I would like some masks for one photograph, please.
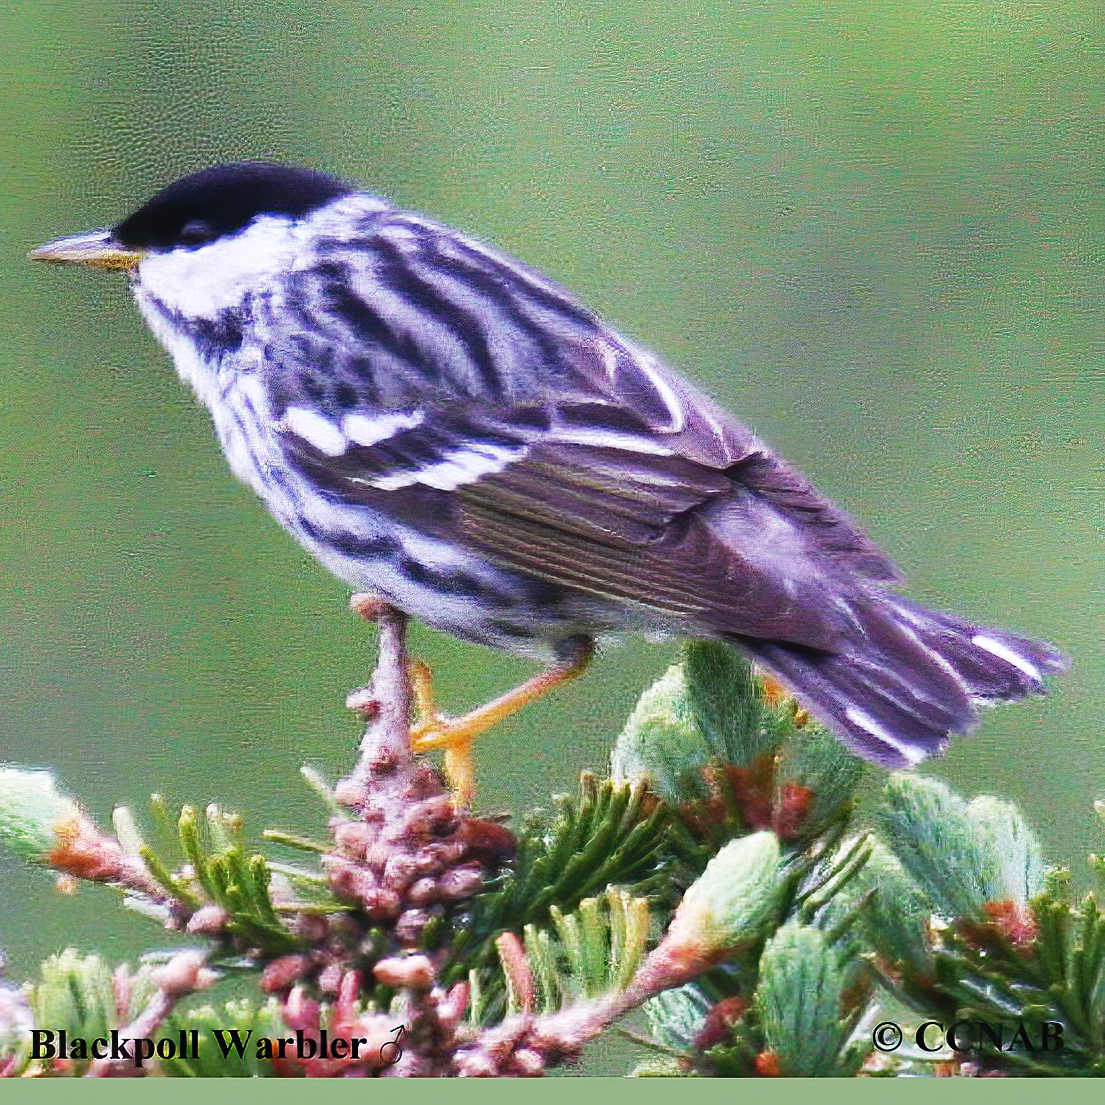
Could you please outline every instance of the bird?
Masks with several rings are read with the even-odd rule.
[[[113,227],[60,237],[31,250],[31,259],[127,272],[139,312],[213,419],[215,433],[233,473],[256,491],[278,523],[342,581],[456,637],[542,660],[545,670],[488,705],[452,720],[437,713],[425,678],[415,679],[424,713],[413,731],[417,749],[445,746],[460,777],[475,734],[587,669],[600,635],[645,632],[724,641],[782,685],[855,754],[891,769],[913,767],[977,725],[980,708],[1046,692],[1046,677],[1067,668],[1065,655],[1048,643],[926,608],[901,594],[902,573],[853,520],[731,414],[544,274],[483,242],[319,170],[259,160],[207,167],[179,178]]]

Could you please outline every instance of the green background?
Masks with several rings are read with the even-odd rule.
[[[1105,793],[1102,675],[1102,144],[1102,42],[1099,5],[1004,2],[893,4],[770,0],[752,5],[457,3],[148,3],[6,7],[0,18],[7,179],[0,197],[0,760],[50,765],[99,818],[156,790],[178,801],[223,801],[254,826],[316,831],[322,815],[296,774],[305,760],[334,775],[349,763],[359,727],[342,702],[367,676],[374,631],[345,612],[347,592],[289,540],[224,466],[208,423],[133,310],[123,278],[26,265],[24,250],[51,235],[114,222],[180,173],[234,157],[275,157],[328,169],[506,248],[563,281],[622,329],[708,388],[855,514],[906,570],[913,598],[1057,641],[1076,662],[1051,699],[994,712],[932,769],[966,792],[989,791],[1019,801],[1052,859],[1072,864],[1081,880],[1085,851],[1105,847],[1090,802]],[[478,747],[480,805],[521,809],[571,787],[580,767],[601,769],[628,709],[675,651],[637,639],[607,649],[584,682],[491,732]],[[48,877],[0,859],[0,939],[17,978],[66,942],[123,956],[160,940],[104,891],[57,896]],[[532,666],[416,628],[415,650],[433,665],[442,702],[458,711],[502,691]]]

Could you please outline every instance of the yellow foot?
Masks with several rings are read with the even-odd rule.
[[[470,747],[474,738],[531,703],[584,673],[594,655],[594,640],[579,636],[564,646],[570,648],[563,662],[527,680],[503,695],[459,718],[447,718],[436,710],[430,669],[421,661],[413,661],[409,669],[418,717],[411,731],[412,748],[419,753],[444,747],[446,772],[459,804],[470,805],[474,784]]]

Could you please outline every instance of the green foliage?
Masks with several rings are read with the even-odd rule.
[[[624,991],[632,980],[642,959],[650,929],[650,915],[647,899],[633,897],[622,888],[610,888],[601,897],[584,899],[575,913],[565,915],[555,904],[552,909],[553,930],[527,925],[524,931],[524,952],[532,978],[532,1006],[535,1012],[554,1012],[580,1001]],[[512,979],[508,958],[501,955],[503,971],[508,980],[508,1012],[519,1012],[524,1004],[520,986]],[[478,1022],[484,1011],[476,1008],[472,1018]]]
[[[749,663],[720,642],[698,641],[685,645],[682,660],[645,692],[616,744],[611,761],[615,779],[646,779],[652,791],[680,811],[682,823],[699,848],[684,846],[681,858],[690,865],[681,878],[685,885],[702,870],[712,853],[736,835],[771,827],[787,840],[810,841],[847,820],[866,765],[789,699],[755,675]]]
[[[687,701],[684,665],[676,664],[644,692],[616,743],[612,758],[612,776],[620,781],[647,777],[653,793],[666,802],[686,801],[688,794],[704,798],[706,793],[701,774],[709,759],[709,749]]]
[[[624,991],[632,980],[642,959],[649,933],[650,917],[647,899],[631,897],[623,888],[609,888],[602,897],[585,899],[576,914],[565,916],[556,905],[552,907],[554,925],[569,968],[560,983],[562,1006],[575,1000]]]
[[[878,1017],[880,1003],[949,1025],[962,1019],[983,1022],[1005,1032],[1003,1051],[976,1046],[958,1056],[945,1048],[934,1059],[960,1060],[982,1073],[1103,1073],[1102,1042],[1105,1031],[1105,925],[1093,894],[1075,906],[1067,877],[1045,870],[1038,843],[1013,805],[986,795],[967,803],[939,782],[915,775],[893,776],[873,817],[883,840],[865,834],[841,844],[863,767],[816,727],[790,724],[797,716],[785,704],[768,707],[762,692],[752,704],[711,701],[708,680],[700,676],[692,696],[688,661],[669,672],[653,700],[688,731],[711,732],[685,761],[681,775],[661,758],[672,803],[688,818],[698,842],[719,842],[718,828],[740,834],[742,817],[713,811],[713,838],[692,820],[719,791],[702,785],[713,762],[735,786],[719,793],[749,822],[748,777],[732,772],[771,749],[773,786],[807,788],[812,794],[798,832],[790,832],[792,870],[802,873],[791,897],[781,897],[775,927],[759,947],[746,948],[695,982],[652,999],[647,1006],[654,1044],[667,1058],[640,1071],[672,1073],[673,1052],[683,1072],[731,1075],[835,1075],[856,1073],[870,1053],[870,1041],[854,1034],[856,1025]],[[694,670],[713,672],[724,700],[740,691],[725,657],[699,653]],[[1064,1049],[1044,1050],[1040,1034],[1049,1020],[1062,1026]],[[924,1061],[882,1058],[884,1069],[923,1073]],[[1020,1024],[1036,1035],[1034,1052],[1009,1045]],[[1091,856],[1091,864],[1105,892],[1105,861]],[[789,826],[774,807],[773,824],[785,839]],[[759,741],[747,739],[754,725],[760,724]],[[648,764],[646,750],[637,752],[637,765]],[[680,793],[671,780],[690,779]]]
[[[652,999],[646,1007],[656,1044],[667,1052],[679,1052],[686,1073],[729,1076],[768,1074],[839,1076],[857,1071],[868,1049],[851,1036],[860,1017],[869,1008],[873,980],[862,956],[865,948],[854,932],[860,893],[855,887],[875,846],[866,834],[814,857],[804,852],[782,853],[772,833],[760,832],[730,843],[711,863],[705,875],[688,892],[669,930],[669,939],[681,930],[684,912],[695,912],[695,899],[713,898],[707,889],[712,882],[720,896],[740,904],[732,915],[756,916],[755,923],[734,927],[726,936],[736,946],[725,961],[693,983]],[[763,908],[748,911],[741,888],[760,881]],[[761,849],[774,852],[774,878],[767,880],[767,854],[756,858]],[[771,839],[772,850],[761,842]]]
[[[703,958],[749,945],[762,936],[777,913],[785,889],[784,864],[778,840],[774,833],[762,831],[730,842],[712,858],[703,873],[686,892],[668,931],[669,938],[693,948]]]
[[[31,990],[31,1005],[37,1025],[62,1027],[74,1035],[89,1038],[102,1036],[120,1024],[117,1012],[111,971],[99,955],[82,956],[75,949],[66,949],[62,953],[52,956],[42,964],[42,980]]]
[[[113,972],[100,955],[82,955],[71,947],[42,962],[40,979],[26,987],[26,995],[35,1026],[65,1030],[70,1038],[97,1039],[125,1026],[142,1010],[156,989],[151,973],[151,963],[145,963],[133,977],[125,966]],[[90,1065],[88,1060],[74,1060],[73,1073],[80,1074]],[[22,1056],[24,1066],[29,1058],[29,1048]]]
[[[887,1073],[927,1073],[935,1060],[978,1073],[1080,1075],[1105,1072],[1105,858],[1089,857],[1098,888],[1078,900],[1069,873],[1045,869],[1037,841],[1013,804],[986,795],[967,802],[942,783],[914,774],[891,777],[866,829],[856,822],[855,801],[866,767],[726,646],[698,642],[643,695],[616,744],[611,780],[584,775],[577,796],[556,798],[552,817],[536,811],[517,827],[517,854],[469,898],[440,905],[421,934],[443,987],[468,983],[467,1031],[498,1024],[508,1013],[569,1014],[621,996],[644,1000],[654,1058],[636,1073],[726,1076],[853,1076],[865,1068]],[[155,900],[132,883],[126,901],[176,928],[203,909],[218,921],[205,932],[213,963],[250,972],[277,961],[293,972],[317,954],[308,920],[332,940],[357,933],[329,989],[302,984],[300,1000],[332,1010],[337,980],[355,978],[343,1015],[392,1019],[397,991],[371,978],[377,963],[404,964],[383,927],[348,927],[360,905],[336,896],[321,868],[275,863],[244,848],[239,820],[211,806],[202,817],[187,805],[174,820],[155,798],[161,845],[150,847],[125,809],[114,814],[118,850],[139,857],[165,897]],[[151,965],[114,975],[101,958],[68,951],[47,961],[25,998],[0,986],[0,1072],[28,1069],[12,1035],[23,1019],[92,1039],[135,1018],[156,989]],[[262,1076],[291,1073],[246,1053],[223,1055],[210,1033],[214,1027],[269,1037],[286,1034],[278,1001],[243,998],[218,1007],[178,1008],[158,1030],[164,1035],[199,1030],[199,1058],[164,1060],[161,1072],[177,1076]],[[0,835],[21,854],[39,862],[59,838],[57,825],[95,829],[44,772],[0,771]],[[866,1026],[900,1017],[906,1038],[923,1022],[987,1024],[1008,1044],[1017,1030],[1037,1046],[973,1046],[964,1052],[874,1054]],[[266,840],[311,855],[332,854],[336,845],[269,831]],[[342,812],[327,786],[311,777],[328,813]],[[1062,1034],[1063,1049],[1042,1046],[1043,1023]]]
[[[257,1058],[255,1042],[260,1037],[275,1038],[288,1036],[275,998],[260,1004],[244,998],[227,1002],[218,1007],[208,1004],[171,1015],[159,1035],[171,1039],[177,1037],[180,1031],[196,1032],[194,1039],[198,1041],[198,1057],[185,1059],[179,1058],[163,1061],[164,1073],[177,1077],[274,1077],[276,1073],[271,1062]],[[240,1039],[250,1039],[240,1056],[232,1045],[225,1057],[216,1040],[215,1029],[227,1034],[231,1028],[237,1031]]]
[[[921,1019],[988,1024],[990,1034],[975,1037],[963,1057],[980,1072],[1094,1076],[1105,1073],[1105,921],[1097,905],[1101,889],[1076,902],[1067,871],[1045,871],[1037,842],[1013,805],[986,795],[966,803],[941,784],[914,775],[890,780],[880,821],[902,866],[899,870],[881,848],[867,875],[872,891],[861,904],[866,928],[884,983],[896,999],[913,1008]]]
[[[777,1058],[780,1075],[796,1077],[852,1076],[858,1071],[871,1045],[848,1042],[864,1007],[860,1005],[845,1015],[846,974],[837,951],[820,928],[792,920],[781,926],[766,944],[759,963],[759,981],[754,1000],[767,1050]]]
[[[812,799],[798,831],[803,839],[812,839],[846,820],[850,814],[857,789],[868,770],[865,762],[852,753],[821,725],[811,722],[800,729],[794,730],[786,744],[781,747],[777,774],[781,786],[800,787],[812,794]]]
[[[892,775],[878,820],[890,846],[928,897],[934,909],[943,916],[982,919],[986,903],[1008,900],[1022,903],[1038,891],[1042,883],[1043,867],[1037,842],[1013,805],[985,795],[969,804],[935,780],[913,775]]]
[[[484,969],[495,961],[494,939],[505,931],[520,933],[528,926],[546,930],[554,923],[553,906],[565,913],[575,910],[584,899],[615,885],[634,886],[651,873],[667,841],[670,814],[666,806],[651,798],[643,787],[609,781],[601,783],[585,773],[578,796],[557,799],[558,813],[551,823],[536,815],[521,830],[514,864],[493,887],[472,899],[451,941],[448,966],[442,975],[446,983],[466,977],[469,971]]]
[[[1105,921],[1093,893],[1076,905],[1070,901],[1062,878],[1023,907],[1011,901],[990,904],[991,919],[983,923],[961,918],[935,933],[929,946],[933,972],[926,978],[915,976],[911,962],[901,960],[893,964],[892,990],[925,1016],[949,1024],[958,1021],[978,1021],[1005,1027],[1005,1048],[985,1047],[974,1058],[982,1070],[1006,1073],[1102,1075],[1105,1069]],[[1046,1046],[1041,1035],[1044,1024],[1061,1025],[1062,1049]],[[1018,1025],[1025,1025],[1027,1040],[1011,1047]]]
[[[247,854],[240,840],[242,828],[238,818],[224,814],[216,805],[209,806],[202,821],[193,807],[185,805],[180,811],[175,833],[180,855],[188,864],[181,872],[173,873],[169,866],[173,861],[160,855],[143,842],[138,849],[149,871],[171,896],[193,909],[212,904],[226,911],[225,931],[259,950],[263,956],[286,954],[299,948],[301,944],[277,913],[270,889],[272,875],[267,859],[258,853]],[[161,822],[165,818],[156,795],[154,801]]]
[[[927,937],[933,909],[926,897],[906,872],[898,858],[881,842],[875,841],[865,867],[857,876],[849,893],[842,895],[841,905],[858,914],[861,930],[870,949],[883,961],[902,965],[911,979],[930,980],[934,970],[933,954]]]
[[[59,844],[59,831],[76,820],[80,812],[75,802],[58,790],[54,777],[50,772],[9,767],[0,769],[0,841],[22,858],[32,862],[42,862]]]
[[[661,993],[652,998],[645,1007],[653,1040],[663,1049],[690,1055],[695,1047],[695,1042],[703,1031],[707,1017],[715,1004],[699,984],[688,984]]]
[[[987,883],[991,901],[1011,900],[1018,903],[1025,903],[1042,889],[1045,870],[1039,844],[1014,804],[988,795],[982,795],[968,803],[968,814],[973,822],[991,843],[996,861],[993,876]]]
[[[743,766],[775,751],[794,731],[794,709],[773,710],[765,700],[762,681],[755,677],[750,665],[729,646],[714,641],[693,641],[685,646],[683,663],[688,707],[712,756],[722,763]]]
[[[702,774],[711,763],[746,767],[773,753],[798,730],[794,702],[773,707],[765,696],[762,682],[754,676],[751,666],[731,648],[718,642],[696,641],[684,645],[682,661],[674,665],[643,694],[616,743],[612,756],[613,774],[616,779],[648,778],[652,791],[669,802],[682,804],[709,795]]]

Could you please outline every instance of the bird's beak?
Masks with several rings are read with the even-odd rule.
[[[100,229],[58,238],[38,246],[29,252],[28,257],[32,260],[61,264],[73,264],[113,271],[132,271],[145,256],[141,251],[124,246],[115,240],[111,229]]]

